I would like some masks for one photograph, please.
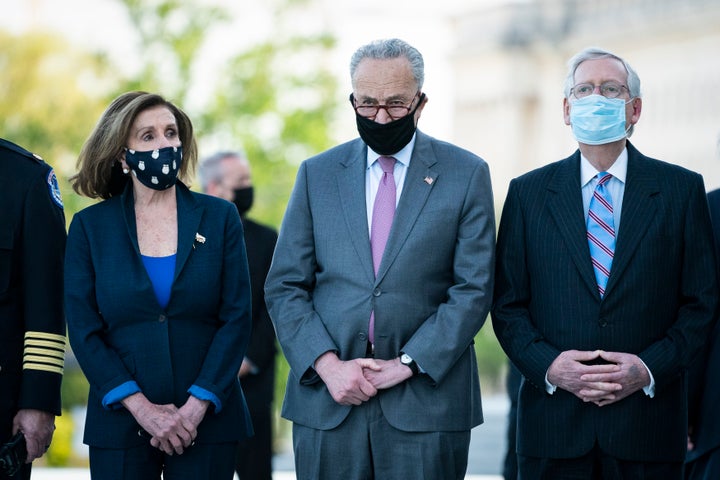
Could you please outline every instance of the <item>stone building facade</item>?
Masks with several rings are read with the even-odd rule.
[[[458,143],[484,157],[491,166],[498,212],[502,206],[509,181],[524,172],[568,156],[577,146],[569,127],[564,124],[562,113],[563,88],[567,59],[586,46],[599,46],[626,58],[638,72],[642,83],[643,111],[631,140],[646,155],[684,166],[703,174],[707,190],[720,187],[720,2],[712,0],[536,0],[498,3],[493,5],[464,8],[451,19],[455,40],[451,56],[454,98],[452,137]]]

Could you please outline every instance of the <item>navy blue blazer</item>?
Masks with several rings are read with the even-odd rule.
[[[109,448],[126,448],[148,441],[138,436],[139,425],[125,408],[106,409],[101,403],[107,392],[133,379],[152,403],[183,405],[189,396],[188,389],[194,384],[216,395],[222,404],[219,410],[210,408],[199,427],[196,441],[209,443],[238,441],[250,435],[252,428],[244,398],[236,375],[248,345],[251,327],[251,303],[249,277],[241,223],[234,205],[223,200],[192,192],[180,182],[177,186],[178,246],[175,273],[169,303],[165,309],[160,308],[140,255],[137,238],[132,188],[128,186],[123,194],[91,206],[76,214],[69,229],[65,274],[65,302],[71,346],[90,384],[84,442],[88,445]]]
[[[628,168],[615,256],[605,296],[601,301],[595,282],[587,243],[580,182],[580,151],[564,160],[543,167],[511,181],[498,233],[494,304],[492,314],[494,329],[504,350],[525,377],[519,392],[517,452],[526,456],[564,458],[583,456],[597,443],[606,454],[632,461],[681,461],[685,458],[687,427],[687,368],[710,333],[718,300],[713,239],[702,176],[680,167],[648,158],[628,143]],[[656,383],[656,395],[651,399],[641,390],[616,403],[598,408],[559,388],[552,396],[545,391],[545,375],[551,363],[561,352],[572,349],[616,351],[637,354],[648,367]]]

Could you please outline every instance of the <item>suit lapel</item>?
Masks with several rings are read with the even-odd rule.
[[[605,295],[607,297],[615,287],[638,247],[647,229],[653,220],[657,209],[657,205],[653,198],[659,191],[657,179],[653,176],[650,163],[628,141],[628,168],[621,214],[620,228],[618,233],[617,244]]]
[[[196,233],[203,234],[197,230],[203,214],[203,208],[198,205],[186,186],[178,182],[176,186],[176,193],[178,217],[178,246],[173,284],[178,277],[191,253]],[[129,238],[139,260],[141,259],[141,253],[139,249],[132,188],[131,182],[128,182],[128,186],[122,196],[122,207]],[[145,290],[152,293],[152,284],[145,268],[140,260],[140,268],[144,274]],[[152,295],[152,299],[156,300],[156,296]]]
[[[134,265],[127,265],[128,271],[137,272],[133,277],[138,283],[140,294],[147,297],[146,301],[152,302],[147,304],[157,304],[157,298],[154,293],[152,283],[142,260],[142,256],[139,247],[137,228],[134,205],[134,196],[132,182],[128,181],[125,189],[121,196],[122,213],[126,224],[126,231],[133,249],[136,254]]]
[[[178,244],[174,282],[176,281],[192,251],[196,239],[196,235],[203,235],[203,232],[198,230],[204,209],[198,205],[195,199],[184,185],[178,182],[176,189],[178,224]]]
[[[431,168],[437,163],[437,159],[433,151],[429,137],[418,131],[411,161],[405,179],[403,189],[380,267],[377,276],[377,281],[381,280],[399,253],[419,215],[426,203],[427,199],[435,184],[439,173]]]
[[[580,178],[580,155],[578,150],[574,155],[564,160],[548,183],[547,188],[551,192],[548,208],[553,219],[564,240],[566,246],[574,263],[586,285],[594,294],[598,295],[597,286],[591,262],[587,240],[587,234],[584,219]]]
[[[372,260],[372,256],[369,238],[369,228],[367,222],[367,210],[365,194],[365,182],[367,153],[365,145],[358,139],[348,157],[340,160],[341,167],[337,175],[338,195],[352,243],[364,267],[363,270],[368,279],[372,281],[375,277]]]

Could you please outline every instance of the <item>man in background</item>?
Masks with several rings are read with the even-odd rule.
[[[33,460],[43,455],[49,446],[53,436],[55,416],[61,414],[60,387],[63,373],[66,339],[63,306],[63,269],[66,235],[63,205],[56,177],[52,168],[38,156],[8,141],[0,139],[0,177],[2,184],[0,191],[0,447],[19,431],[24,435],[27,451],[26,463],[14,476],[8,477],[0,470],[0,479],[29,479]]]
[[[689,435],[685,471],[685,480],[706,480],[720,478],[720,385],[718,381],[720,377],[720,322],[717,322],[712,333],[706,342],[705,350],[695,361],[690,371],[689,382]],[[707,194],[714,235],[716,256],[720,260],[720,189],[715,189]],[[718,144],[718,153],[720,153],[720,138]],[[720,263],[717,272],[720,279]]]
[[[236,472],[241,480],[268,480],[272,478],[272,403],[274,390],[276,343],[274,329],[265,305],[264,284],[270,266],[277,237],[275,230],[248,219],[246,215],[252,206],[254,195],[249,161],[243,153],[235,151],[221,151],[210,156],[201,163],[199,171],[203,192],[228,200],[236,205],[243,225],[252,292],[252,332],[249,347],[238,374],[250,412],[255,435],[239,444],[236,461]]]

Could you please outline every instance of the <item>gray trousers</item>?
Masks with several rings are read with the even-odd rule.
[[[376,397],[361,405],[353,407],[349,415],[341,425],[331,430],[318,430],[293,423],[293,440],[297,480],[380,480],[405,478],[423,480],[463,480],[467,469],[470,431],[448,432],[407,432],[396,429],[390,425],[383,415],[379,402]]]

